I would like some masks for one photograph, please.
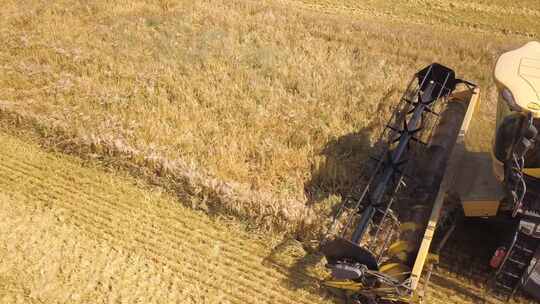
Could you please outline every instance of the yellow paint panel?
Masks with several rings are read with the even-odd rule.
[[[400,280],[405,280],[409,275],[411,270],[407,265],[400,263],[390,263],[382,266],[379,271],[396,279],[402,281]]]
[[[536,111],[540,111],[540,104],[536,102],[532,102],[527,105],[527,107],[528,109]]]
[[[339,289],[355,291],[361,290],[363,286],[361,283],[352,281],[350,280],[334,280],[330,281],[325,281],[323,284],[326,286],[335,288]]]
[[[532,177],[539,178],[540,178],[540,168],[525,168],[524,171],[525,174]]]
[[[478,217],[495,216],[499,208],[500,202],[498,201],[465,201],[461,203],[466,217]]]
[[[390,264],[386,264],[380,267],[379,271],[383,273],[385,273],[392,270],[393,269],[397,267],[399,267],[400,264],[398,263],[388,263]]]
[[[401,252],[410,252],[414,250],[415,250],[415,245],[405,241],[399,241],[394,243],[389,247],[388,252],[388,256],[392,256],[396,255]]]

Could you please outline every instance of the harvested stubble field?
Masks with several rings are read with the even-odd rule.
[[[79,171],[70,161],[58,163],[67,168],[49,171],[46,163],[40,163],[41,171],[27,167],[36,148],[22,148],[16,152],[26,156],[11,164],[7,156],[4,176],[28,176],[29,182],[18,188],[16,179],[3,178],[3,216],[9,219],[2,229],[2,261],[10,260],[28,250],[28,258],[3,268],[0,290],[23,301],[63,302],[66,295],[82,295],[72,301],[84,302],[95,296],[104,302],[125,292],[125,296],[157,294],[151,301],[170,301],[156,290],[188,290],[169,299],[183,302],[258,302],[256,284],[238,275],[238,269],[252,270],[257,278],[268,272],[271,281],[260,281],[275,299],[303,298],[323,302],[319,296],[294,285],[291,281],[312,282],[293,266],[292,276],[261,264],[271,245],[267,239],[251,247],[248,235],[213,225],[214,218],[224,214],[240,219],[250,230],[287,232],[298,237],[313,235],[325,222],[327,211],[354,187],[371,141],[414,71],[434,61],[453,67],[461,77],[482,85],[482,104],[469,138],[478,150],[489,148],[494,122],[495,89],[490,75],[497,55],[540,35],[540,9],[535,0],[453,1],[249,0],[73,1],[5,0],[0,8],[0,125],[7,132],[35,139],[48,149],[100,160],[115,169],[121,168],[179,195],[184,204],[213,215],[212,221],[200,213],[176,205],[173,199],[147,201],[148,191],[124,190],[141,199],[119,199],[124,188],[112,180],[120,177]],[[170,232],[167,227],[182,227],[185,214],[204,220],[197,222],[202,231],[226,235],[221,242],[240,249],[229,256],[256,259],[249,267],[228,262],[220,264],[207,243],[195,248],[190,261],[184,259],[180,233],[199,232],[186,229]],[[458,299],[468,299],[459,288],[435,289],[442,299],[455,292]],[[39,265],[51,265],[53,280],[46,279]],[[83,286],[76,282],[97,276],[101,282]],[[64,225],[55,212],[71,216],[71,224]],[[240,287],[227,285],[229,276],[242,281]],[[71,256],[54,255],[67,250],[81,253]],[[194,278],[203,269],[211,273],[208,277]],[[19,240],[9,230],[18,227],[21,236]],[[154,217],[143,224],[137,222],[148,214]],[[94,211],[96,219],[77,214]],[[104,179],[110,183],[100,188],[94,185]],[[211,265],[225,268],[213,274]],[[114,276],[108,270],[118,268]]]
[[[270,236],[248,235],[242,227],[226,219],[210,219],[204,213],[179,205],[173,197],[155,188],[144,187],[135,180],[118,174],[105,173],[97,168],[83,167],[80,160],[44,152],[38,147],[0,133],[0,142],[3,148],[0,154],[0,287],[0,303],[306,303],[333,303],[322,295],[311,292],[317,285],[314,274],[294,269],[294,257],[300,258],[305,254],[298,245],[296,251],[286,255],[271,250],[276,240]]]

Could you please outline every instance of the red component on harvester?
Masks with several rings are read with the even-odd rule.
[[[503,262],[506,255],[506,248],[504,247],[498,247],[490,261],[490,266],[495,269],[498,269],[499,267],[502,263]]]

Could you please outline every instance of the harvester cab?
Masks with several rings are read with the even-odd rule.
[[[540,42],[530,42],[522,47],[504,54],[500,56],[495,67],[494,76],[499,92],[497,111],[496,131],[493,149],[492,163],[495,175],[504,188],[504,194],[497,209],[496,217],[508,219],[508,229],[511,233],[512,237],[502,243],[494,257],[501,256],[500,263],[494,262],[491,266],[497,269],[495,277],[495,287],[510,296],[520,289],[540,299],[540,264],[537,264],[540,254],[540,139],[537,134],[540,127]]]
[[[495,137],[491,155],[470,153],[465,145],[465,137],[478,104],[479,88],[472,83],[457,78],[453,69],[434,63],[416,73],[408,86],[373,148],[375,152],[367,171],[360,196],[354,201],[344,201],[320,247],[327,260],[331,276],[325,285],[348,291],[350,301],[358,303],[412,302],[419,294],[417,290],[421,275],[426,275],[425,281],[429,281],[430,272],[423,269],[438,260],[438,254],[456,226],[455,217],[475,217],[506,221],[510,237],[501,237],[501,244],[490,264],[495,268],[494,285],[505,297],[511,296],[520,288],[536,297],[540,298],[540,236],[540,141],[537,137],[540,126],[540,42],[531,42],[516,50],[504,54],[499,58],[495,70],[495,79],[499,92]]]
[[[483,217],[503,223],[500,233],[500,245],[496,250],[489,265],[495,269],[492,290],[507,299],[520,289],[540,299],[540,264],[536,264],[540,256],[540,139],[537,134],[540,129],[540,42],[530,42],[522,47],[502,54],[497,61],[494,71],[494,77],[498,92],[496,126],[491,157],[474,157],[466,154],[462,159],[462,167],[456,188],[460,197],[465,217]]]
[[[518,49],[505,53],[498,60],[494,72],[494,76],[499,92],[499,99],[497,105],[496,132],[493,150],[493,163],[494,171],[500,182],[504,184],[509,196],[503,209],[512,208],[514,215],[524,207],[525,211],[540,211],[540,207],[535,204],[523,206],[523,201],[526,191],[525,176],[540,178],[540,145],[535,143],[540,123],[540,42],[531,42]]]

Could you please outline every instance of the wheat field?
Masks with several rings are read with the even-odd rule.
[[[47,152],[35,144],[0,132],[0,217],[0,303],[195,303],[235,303],[346,304],[342,296],[322,287],[322,280],[328,275],[324,270],[324,259],[315,252],[306,251],[298,241],[252,231],[248,226],[228,217],[210,217],[205,213],[179,204],[177,198],[158,187],[152,186],[119,172],[109,172],[99,163],[85,161],[62,154]],[[498,303],[491,300],[480,281],[463,270],[470,268],[470,261],[455,268],[446,262],[434,275],[427,293],[427,303],[437,304],[454,303]],[[527,299],[519,299],[518,303],[529,303]]]
[[[493,130],[496,92],[490,75],[498,54],[540,36],[540,9],[535,0],[502,1],[396,0],[226,0],[86,1],[4,0],[0,9],[0,217],[0,303],[343,303],[341,298],[320,287],[324,261],[304,245],[328,224],[328,211],[356,187],[371,143],[414,72],[435,60],[456,69],[458,76],[481,85],[481,108],[474,120],[468,142],[476,151],[489,149]],[[455,266],[443,263],[429,288],[429,303],[492,303],[483,286],[461,259]]]
[[[216,213],[233,215],[264,230],[286,231],[300,235],[313,230],[327,214],[327,209],[353,189],[359,179],[371,140],[381,127],[408,80],[416,70],[436,60],[455,69],[459,75],[482,86],[482,106],[471,135],[478,149],[489,148],[493,124],[495,89],[490,75],[497,55],[540,35],[540,12],[534,1],[381,1],[290,0],[134,1],[74,1],[6,0],[0,9],[0,104],[1,122],[9,132],[28,131],[49,148],[90,158],[97,158],[155,182],[178,194],[202,203],[201,207]]]

